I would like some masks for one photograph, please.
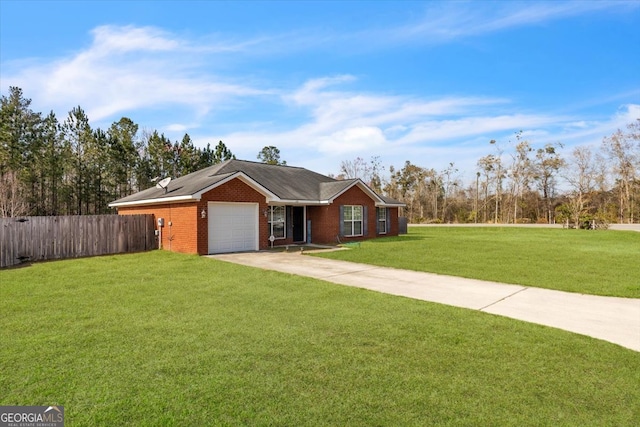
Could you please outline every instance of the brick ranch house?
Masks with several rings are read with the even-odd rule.
[[[403,203],[377,194],[360,179],[338,180],[298,167],[283,166],[237,160],[229,160],[170,181],[164,189],[154,187],[114,201],[108,206],[115,207],[120,215],[141,214],[154,214],[161,248],[184,253],[205,254],[262,250],[274,246],[302,243],[329,244],[398,235],[398,209]]]

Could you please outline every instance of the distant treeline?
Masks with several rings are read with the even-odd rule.
[[[369,162],[361,158],[342,162],[340,178],[362,178],[380,193],[407,203],[402,213],[413,223],[429,222],[444,223],[567,223],[577,228],[612,223],[632,223],[640,221],[640,117],[626,128],[604,138],[600,147],[579,146],[573,149],[569,158],[562,158],[560,142],[537,147],[523,137],[523,132],[516,133],[513,140],[505,147],[494,140],[489,141],[488,148],[494,152],[478,159],[475,180],[469,184],[461,182],[456,164],[451,163],[443,170],[420,166],[409,161],[400,169],[384,168],[379,157],[372,157]]]
[[[139,133],[139,126],[130,119],[123,117],[106,130],[91,128],[88,117],[80,106],[73,108],[61,123],[52,111],[47,116],[30,109],[31,100],[24,98],[21,88],[11,87],[9,96],[2,96],[0,110],[0,216],[76,215],[114,213],[107,205],[111,201],[150,187],[158,180],[168,176],[177,177],[235,157],[221,140],[213,149],[209,144],[204,148],[195,147],[189,135],[185,134],[181,141],[173,142],[156,131]]]

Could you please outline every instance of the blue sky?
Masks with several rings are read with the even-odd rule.
[[[238,158],[254,160],[263,146],[276,145],[289,165],[302,166],[323,173],[339,173],[340,161],[378,156],[384,166],[402,167],[405,161],[442,171],[452,161],[465,181],[475,176],[477,159],[494,151],[487,141],[496,139],[507,153],[517,130],[536,147],[552,142],[563,142],[565,156],[577,145],[598,145],[602,138],[640,117],[640,1],[550,2],[481,1],[465,2],[370,2],[58,1],[26,1],[0,0],[0,89],[5,96],[10,86],[20,86],[36,111],[54,111],[61,122],[77,104],[86,111],[94,127],[108,128],[112,122],[128,116],[146,130],[156,130],[177,141],[187,132],[199,147],[222,140]]]

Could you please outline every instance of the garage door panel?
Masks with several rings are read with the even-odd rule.
[[[236,203],[209,203],[209,253],[237,252],[242,251],[250,251],[258,249],[258,228],[257,224],[258,218],[258,204]]]

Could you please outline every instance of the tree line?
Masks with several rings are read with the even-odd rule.
[[[25,98],[20,88],[11,87],[8,96],[2,96],[0,103],[0,216],[7,217],[29,215],[78,215],[111,213],[108,203],[114,200],[153,186],[155,182],[167,176],[178,177],[235,157],[221,140],[213,149],[209,143],[205,148],[195,147],[189,135],[185,134],[181,141],[172,141],[156,131],[139,131],[139,126],[130,119],[123,117],[105,130],[91,127],[86,113],[80,106],[73,108],[61,123],[52,111],[47,116],[30,109],[31,100]]]
[[[536,147],[519,132],[504,146],[494,140],[489,141],[487,155],[478,159],[475,180],[464,184],[454,162],[441,170],[422,166],[406,161],[402,168],[384,167],[380,158],[346,160],[341,163],[338,179],[361,178],[379,193],[407,203],[402,213],[410,222],[465,223],[541,223],[568,222],[576,227],[597,222],[637,222],[640,218],[640,118],[602,140],[601,146],[592,148],[584,146],[575,148],[568,159],[561,156],[561,142]],[[139,130],[139,126],[125,116],[105,130],[91,127],[87,115],[80,106],[73,108],[61,122],[53,112],[44,115],[31,109],[31,100],[25,98],[20,88],[11,87],[8,95],[0,98],[0,216],[49,215],[77,215],[111,213],[108,202],[150,187],[164,177],[178,177],[235,157],[221,140],[213,147],[197,148],[187,133],[180,141],[172,141],[157,131]],[[276,146],[267,146],[258,153],[257,159],[266,163],[285,165]]]
[[[361,178],[378,192],[406,203],[402,214],[412,223],[564,223],[582,228],[613,223],[634,223],[640,221],[640,117],[635,122],[603,139],[599,147],[580,146],[573,149],[567,159],[561,155],[562,144],[558,142],[536,147],[518,131],[506,147],[493,140],[489,141],[488,148],[491,152],[477,160],[476,179],[465,186],[454,163],[450,163],[442,170],[420,166],[407,160],[401,169],[383,167],[379,157],[372,157],[369,162],[360,157],[341,162],[339,178]]]

